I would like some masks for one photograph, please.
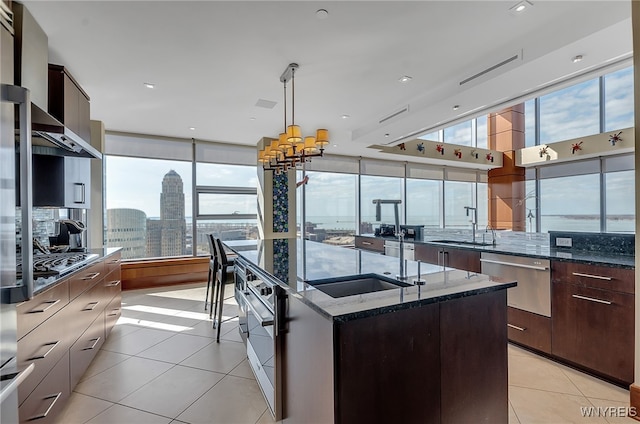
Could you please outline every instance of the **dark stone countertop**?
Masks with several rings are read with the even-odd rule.
[[[257,250],[238,250],[236,253],[249,264],[266,272],[268,277],[275,283],[286,288],[289,294],[296,297],[325,317],[339,322],[392,312],[397,310],[418,307],[427,304],[504,289],[515,286],[515,282],[502,280],[484,275],[428,264],[421,264],[421,278],[426,282],[424,286],[411,286],[363,294],[334,298],[313,287],[313,282],[317,280],[367,274],[374,274],[394,279],[399,270],[399,259],[375,253],[307,241],[303,244],[300,240],[292,240],[297,246],[296,278],[290,278],[288,283],[277,278],[258,264],[266,262],[258,257],[258,252],[266,250],[259,245],[264,241],[258,241]],[[418,263],[413,261],[407,261],[408,282],[412,283],[416,279]],[[232,242],[226,245],[233,250]]]
[[[600,250],[590,250],[566,249],[550,247],[549,234],[543,233],[532,233],[505,231],[496,231],[496,245],[481,246],[473,245],[445,243],[438,243],[437,240],[472,241],[471,230],[459,230],[425,229],[425,234],[422,240],[416,240],[406,239],[407,243],[420,243],[452,247],[483,252],[548,259],[571,262],[626,268],[635,268],[635,254],[612,253],[612,249],[603,242]],[[482,230],[476,233],[476,241],[482,241],[483,233],[485,242],[492,242],[491,231],[486,232]],[[398,240],[391,237],[380,237],[386,240]],[[367,237],[376,237],[372,234],[362,234]]]

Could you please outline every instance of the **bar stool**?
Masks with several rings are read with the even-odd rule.
[[[216,245],[215,240],[212,233],[206,235],[209,246],[210,256],[208,275],[207,286],[205,300],[204,310],[207,311],[207,304],[209,303],[213,306],[213,301],[215,297],[215,282],[218,264],[216,252]],[[214,308],[212,307],[210,310],[210,320],[212,317],[212,313]],[[209,301],[209,294],[211,288],[211,297]]]
[[[216,342],[220,342],[220,329],[222,322],[222,316],[224,300],[224,286],[234,282],[234,271],[233,267],[235,258],[231,258],[226,255],[221,239],[217,239],[215,239],[216,249],[216,255],[218,266],[215,283],[217,286],[216,290],[217,294],[213,308],[217,308],[217,311],[214,310],[213,323],[213,327],[218,329],[217,330]]]

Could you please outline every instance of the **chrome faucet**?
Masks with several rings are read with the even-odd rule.
[[[399,205],[403,201],[399,200],[375,199],[371,202],[376,205],[376,221],[381,221],[381,204],[394,204],[395,232],[395,236],[398,237],[399,245],[399,274],[396,279],[403,280],[407,280],[406,270],[404,262],[404,241],[405,231],[400,229],[399,210]]]
[[[482,236],[483,236],[483,243],[485,242],[484,238],[485,236],[485,232],[486,234],[488,230],[491,230],[492,240],[492,246],[496,246],[496,236],[495,231],[492,227],[491,224],[488,224],[485,229],[485,231]]]
[[[468,217],[471,210],[473,211],[473,215],[471,216],[472,230],[472,240],[475,244],[476,240],[477,220],[477,208],[475,207],[465,206],[466,214]]]

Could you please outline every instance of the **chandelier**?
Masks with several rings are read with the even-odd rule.
[[[295,124],[295,73],[299,66],[295,63],[290,63],[280,77],[284,90],[284,129],[277,139],[273,139],[270,144],[266,144],[258,153],[258,161],[267,170],[272,170],[279,174],[306,162],[310,162],[312,157],[322,157],[325,145],[329,143],[328,129],[316,129],[316,135],[303,137],[300,126]],[[291,125],[287,125],[287,109],[286,105],[287,95],[287,84],[291,80],[292,91],[292,102]]]

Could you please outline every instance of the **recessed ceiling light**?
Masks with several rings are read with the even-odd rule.
[[[328,11],[325,9],[320,9],[316,11],[316,17],[319,19],[326,19],[328,16]]]
[[[398,81],[402,83],[410,82],[409,81],[413,79],[411,78],[413,77],[405,75],[401,77],[400,77]]]
[[[197,128],[194,127],[189,127],[189,130],[193,131]]]
[[[337,144],[333,144],[333,147],[337,147],[338,145]]]
[[[458,110],[460,106],[459,105],[455,105],[451,108],[454,110]]]
[[[251,117],[249,118],[251,121],[255,121],[257,119],[255,117]]]
[[[153,89],[155,88],[155,84],[146,82],[144,83],[143,83],[146,88]]]
[[[384,136],[384,137],[388,137],[391,135],[389,133],[385,133]]]
[[[344,114],[340,116],[342,117],[340,118],[345,119],[349,119],[350,117],[350,115]]]
[[[573,57],[572,60],[573,63],[577,63],[583,60],[583,56],[581,55],[577,55]]]
[[[526,0],[524,0],[520,2],[511,7],[509,10],[512,14],[522,14],[525,10],[533,5],[532,3]]]

